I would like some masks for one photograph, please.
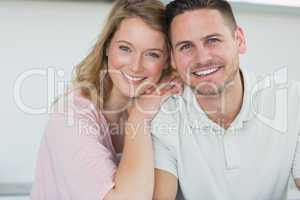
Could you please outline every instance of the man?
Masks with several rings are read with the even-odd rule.
[[[166,14],[168,20],[169,34],[172,48],[171,53],[171,63],[185,83],[183,95],[168,99],[152,123],[152,131],[156,163],[156,183],[154,195],[154,199],[165,200],[175,199],[179,185],[185,199],[194,200],[286,200],[289,176],[292,175],[298,188],[300,188],[300,146],[297,150],[300,114],[299,109],[300,88],[296,82],[287,82],[285,70],[277,71],[273,77],[259,78],[243,69],[239,66],[239,55],[246,51],[245,37],[242,30],[237,24],[228,1],[222,0],[175,0],[167,5]]]

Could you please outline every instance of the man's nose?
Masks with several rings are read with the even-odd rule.
[[[195,60],[197,63],[205,65],[206,64],[210,61],[211,61],[212,58],[211,51],[203,46],[204,45],[200,45],[198,46],[197,46],[195,54]]]

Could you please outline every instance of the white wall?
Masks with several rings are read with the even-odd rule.
[[[239,23],[244,29],[248,42],[248,52],[242,56],[242,67],[256,71],[258,73],[271,73],[280,68],[287,67],[289,74],[289,79],[300,80],[300,64],[299,60],[300,42],[299,38],[300,32],[300,8],[296,9],[265,8],[264,9],[253,6],[246,7],[236,6],[236,15]]]
[[[31,182],[33,179],[36,156],[40,139],[42,135],[46,120],[46,114],[33,115],[23,112],[14,100],[14,92],[15,82],[22,73],[34,69],[42,70],[46,73],[48,67],[53,67],[57,70],[62,70],[66,73],[64,77],[59,77],[56,72],[56,83],[69,79],[72,67],[76,64],[85,56],[95,40],[98,34],[104,19],[111,5],[105,2],[91,2],[29,1],[2,1],[0,3],[0,64],[1,68],[0,89],[2,93],[0,100],[0,182]],[[242,66],[260,73],[270,73],[282,67],[288,67],[290,79],[300,80],[299,52],[300,48],[300,15],[295,12],[289,13],[287,8],[282,11],[267,9],[257,9],[244,6],[236,6],[236,15],[240,24],[244,29],[248,40],[248,53],[241,58]],[[23,102],[31,107],[38,108],[47,107],[47,77],[40,75],[31,76],[24,80],[21,90]]]
[[[23,72],[35,69],[47,71],[48,67],[53,67],[57,70],[61,70],[65,71],[65,79],[69,79],[72,67],[75,65],[85,56],[96,39],[106,14],[111,6],[109,3],[60,2],[18,1],[0,1],[0,64],[1,68],[0,89],[2,93],[0,100],[1,107],[0,112],[0,182],[23,182],[32,181],[38,145],[43,131],[46,119],[46,114],[33,115],[23,112],[16,104],[14,100],[14,86],[17,79]],[[25,104],[34,108],[39,108],[47,106],[47,79],[46,75],[33,75],[24,80],[21,90],[22,99]],[[64,80],[56,74],[57,83]]]

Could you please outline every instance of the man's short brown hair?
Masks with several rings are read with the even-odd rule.
[[[169,34],[170,27],[173,20],[176,16],[185,12],[200,9],[212,9],[217,10],[221,13],[225,20],[224,20],[232,30],[236,29],[237,25],[231,6],[226,0],[174,0],[167,4],[165,14],[166,15],[167,27],[168,32]]]

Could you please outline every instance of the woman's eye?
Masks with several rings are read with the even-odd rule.
[[[126,46],[119,46],[119,49],[125,52],[131,52],[130,48]]]
[[[160,58],[160,55],[156,53],[152,52],[148,53],[149,56],[153,58]]]
[[[183,45],[182,45],[179,50],[181,51],[186,50],[191,48],[192,46],[192,45],[188,43]]]

